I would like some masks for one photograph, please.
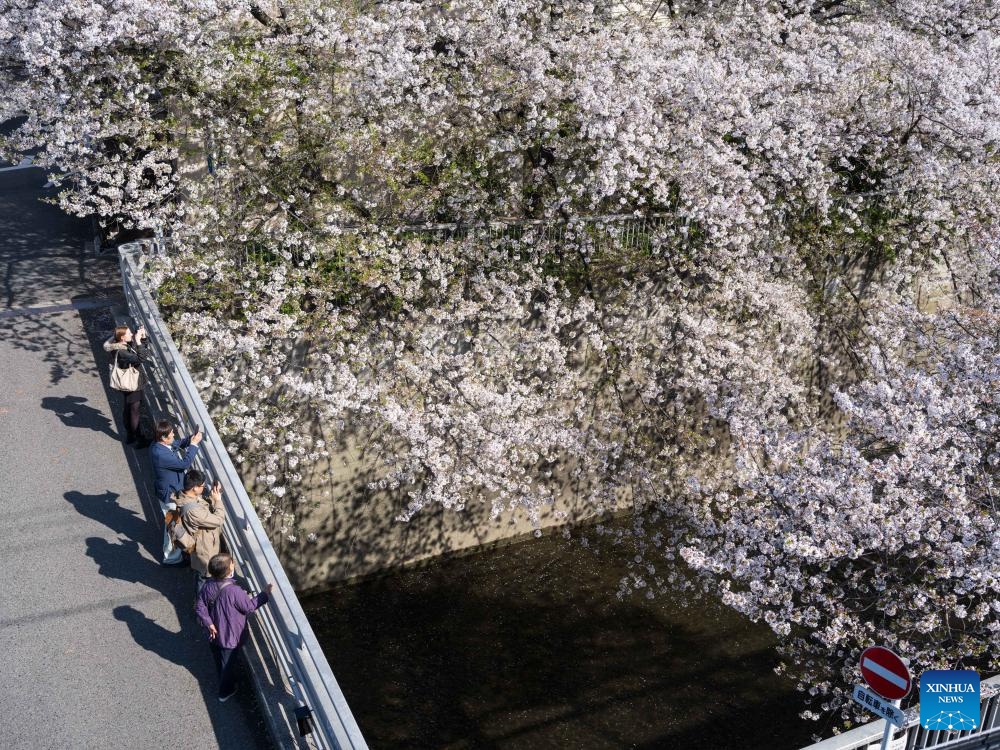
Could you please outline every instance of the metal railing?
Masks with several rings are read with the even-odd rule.
[[[657,253],[672,237],[687,236],[691,221],[667,214],[659,213],[647,215],[626,214],[579,216],[571,220],[511,219],[464,223],[435,223],[375,226],[342,224],[325,231],[327,238],[362,237],[371,232],[378,232],[389,237],[415,239],[431,243],[450,241],[522,241],[549,251],[579,250],[585,248],[593,254],[609,249]],[[149,252],[170,254],[177,251],[170,237],[137,240]],[[275,257],[267,247],[244,248],[244,261],[259,262]],[[291,257],[297,261],[303,258],[294,252]]]
[[[919,706],[912,706],[905,711],[907,722],[903,727],[895,731],[889,744],[890,750],[922,750],[926,748],[1000,748],[1000,675],[981,681],[984,695],[981,704],[980,723],[978,729],[959,732],[944,730],[927,730],[919,725]],[[801,750],[868,750],[872,745],[879,748],[886,722],[878,720],[809,746]],[[977,744],[980,739],[986,744]]]
[[[1000,726],[974,735],[951,740],[943,744],[936,746],[937,750],[994,750],[1000,747]]]
[[[270,653],[269,658],[280,671],[279,675],[268,675],[269,681],[285,691],[294,701],[282,718],[287,727],[297,727],[294,708],[304,706],[311,710],[312,730],[310,737],[315,748],[344,750],[367,750],[366,743],[274,549],[253,507],[240,476],[232,462],[192,379],[155,304],[142,281],[142,269],[147,251],[160,251],[154,242],[120,245],[119,257],[126,300],[136,324],[144,325],[156,356],[153,374],[176,418],[188,427],[200,424],[204,435],[200,451],[203,465],[222,483],[226,514],[225,537],[242,575],[258,590],[270,582],[275,584],[270,603],[259,611],[255,622],[261,626]]]

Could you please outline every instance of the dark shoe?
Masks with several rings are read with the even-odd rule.
[[[142,450],[146,449],[151,445],[152,441],[144,438],[139,438],[134,441],[133,446],[134,450]]]
[[[227,701],[235,695],[237,691],[238,686],[234,686],[233,690],[229,694],[224,696],[220,695],[218,699],[221,704]]]

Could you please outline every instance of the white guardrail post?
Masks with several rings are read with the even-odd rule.
[[[309,736],[314,747],[333,750],[367,750],[367,745],[272,545],[262,526],[238,473],[155,304],[142,281],[142,270],[147,250],[157,251],[161,248],[156,240],[123,244],[118,248],[125,295],[129,309],[136,323],[144,325],[157,358],[153,380],[163,376],[161,386],[177,417],[189,426],[200,423],[204,434],[200,454],[203,465],[222,483],[227,515],[225,535],[243,576],[258,590],[269,582],[274,583],[271,602],[259,610],[257,619],[271,652],[269,656],[280,671],[280,675],[268,675],[267,679],[292,697],[296,705],[310,708],[313,732]],[[281,722],[288,726],[296,728],[296,718],[286,710]]]

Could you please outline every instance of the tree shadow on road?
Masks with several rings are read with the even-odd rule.
[[[104,291],[104,297],[96,299],[85,295],[73,295],[68,304],[96,305],[96,307],[78,310],[79,319],[69,315],[71,308],[53,312],[27,313],[0,310],[0,338],[18,349],[35,353],[48,367],[48,379],[51,384],[56,385],[75,373],[93,372],[96,368],[104,372],[108,371],[107,356],[101,350],[100,357],[94,358],[88,337],[99,338],[102,344],[114,329],[114,319],[109,309],[121,296]],[[87,338],[80,338],[76,326],[79,322],[83,323]]]

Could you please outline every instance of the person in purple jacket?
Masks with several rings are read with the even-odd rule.
[[[221,553],[213,556],[209,562],[208,569],[211,578],[200,591],[195,608],[198,619],[208,632],[214,659],[219,676],[219,702],[225,702],[235,694],[237,687],[235,679],[235,664],[240,650],[246,638],[248,616],[269,601],[273,585],[269,583],[263,591],[254,597],[249,596],[234,580],[235,565],[231,555]]]
[[[154,429],[154,442],[148,450],[154,477],[154,493],[164,515],[170,510],[176,509],[173,495],[184,491],[184,474],[191,466],[198,452],[202,436],[200,430],[182,440],[176,438],[174,425],[170,420],[162,419],[156,422]],[[183,554],[181,549],[175,545],[164,527],[163,546],[163,565],[175,565],[183,562]],[[183,456],[178,453],[184,451]]]

